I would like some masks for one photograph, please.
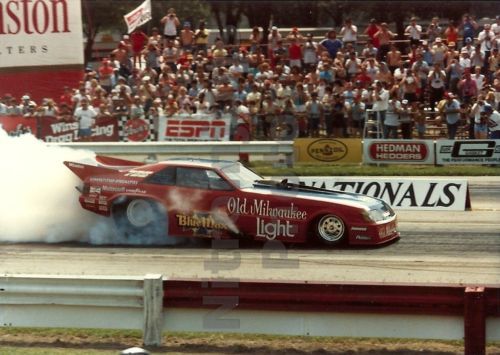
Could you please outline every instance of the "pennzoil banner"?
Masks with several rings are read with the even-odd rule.
[[[177,115],[166,118],[160,118],[159,123],[158,141],[229,141],[230,137],[231,123],[232,118],[229,114],[218,117],[216,114],[194,114],[192,115]]]
[[[362,159],[362,143],[361,139],[355,138],[338,139],[328,138],[300,138],[294,140],[294,146],[295,158],[297,162],[339,163],[361,163]]]

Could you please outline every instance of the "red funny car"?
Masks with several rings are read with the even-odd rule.
[[[217,238],[248,237],[258,240],[278,240],[288,243],[303,243],[312,237],[327,245],[342,243],[373,245],[387,242],[398,237],[396,216],[393,210],[382,200],[362,195],[311,187],[290,183],[286,180],[279,182],[266,180],[237,162],[196,159],[173,159],[151,164],[146,164],[108,157],[98,156],[94,163],[70,162],[63,163],[83,181],[83,186],[78,188],[81,193],[79,200],[83,208],[102,215],[113,217],[118,231],[122,235],[128,237],[168,236]]]

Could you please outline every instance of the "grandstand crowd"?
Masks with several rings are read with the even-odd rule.
[[[325,136],[338,138],[363,136],[368,111],[380,124],[382,138],[426,138],[428,122],[443,127],[444,138],[455,139],[460,132],[467,138],[487,138],[500,139],[500,72],[499,68],[500,16],[490,23],[480,25],[466,13],[459,24],[451,21],[443,25],[437,17],[425,26],[413,17],[405,30],[405,40],[398,40],[387,24],[372,19],[366,28],[358,28],[349,18],[338,30],[332,29],[321,39],[295,28],[285,32],[273,25],[265,42],[261,28],[253,28],[250,37],[237,45],[227,45],[218,37],[212,44],[204,21],[200,21],[196,28],[189,22],[181,22],[173,9],[169,9],[159,25],[146,34],[141,27],[122,37],[117,47],[101,60],[96,68],[88,67],[78,88],[65,87],[63,95],[36,103],[27,94],[19,99],[3,93],[0,105],[0,115],[53,116],[65,121],[78,120],[81,137],[89,136],[94,121],[101,116],[126,115],[131,118],[158,118],[191,113],[209,114],[219,111],[233,112],[237,124],[248,129],[244,139],[260,140],[273,139],[285,116],[293,117],[294,135],[301,137]]]

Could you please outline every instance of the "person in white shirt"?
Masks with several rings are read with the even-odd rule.
[[[357,26],[356,26],[352,24],[352,20],[349,18],[345,20],[345,24],[341,29],[340,34],[342,37],[343,35],[342,40],[345,47],[348,43],[350,43],[354,46],[357,40],[357,30],[358,32]]]
[[[178,18],[175,13],[175,10],[172,8],[170,8],[165,16],[161,19],[161,23],[164,27],[163,33],[164,37],[164,47],[166,47],[167,41],[168,40],[175,40],[177,35],[177,29],[180,25],[180,22]]]
[[[386,112],[388,108],[389,100],[389,92],[383,87],[383,83],[377,80],[374,85],[374,89],[372,95],[373,104],[372,109],[376,114],[377,119],[381,127],[383,127],[385,119]]]
[[[89,107],[89,102],[87,98],[82,98],[80,101],[80,106],[75,110],[74,115],[75,120],[78,122],[79,126],[78,137],[80,141],[90,141],[92,133],[92,128],[94,125],[97,114],[91,105]]]
[[[489,138],[492,139],[500,139],[500,113],[495,110],[494,110],[492,106],[488,104],[485,104],[481,110],[481,114],[484,115],[485,119],[487,119],[488,123],[489,131]]]
[[[406,27],[405,32],[405,33],[410,39],[410,44],[413,45],[419,45],[422,32],[422,27],[416,23],[417,18],[413,17],[412,17],[410,21],[410,25]]]

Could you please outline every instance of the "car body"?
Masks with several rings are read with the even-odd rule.
[[[276,240],[288,243],[305,243],[313,238],[328,245],[343,243],[371,245],[382,244],[399,237],[396,213],[382,200],[362,195],[311,187],[291,183],[286,180],[279,182],[264,179],[238,162],[195,159],[173,159],[151,164],[147,164],[109,157],[97,156],[94,163],[72,162],[63,163],[83,180],[79,202],[83,208],[101,215],[113,217],[119,233],[130,236],[141,235],[145,238],[152,235],[161,235],[178,237],[225,238],[250,238],[263,241]]]

